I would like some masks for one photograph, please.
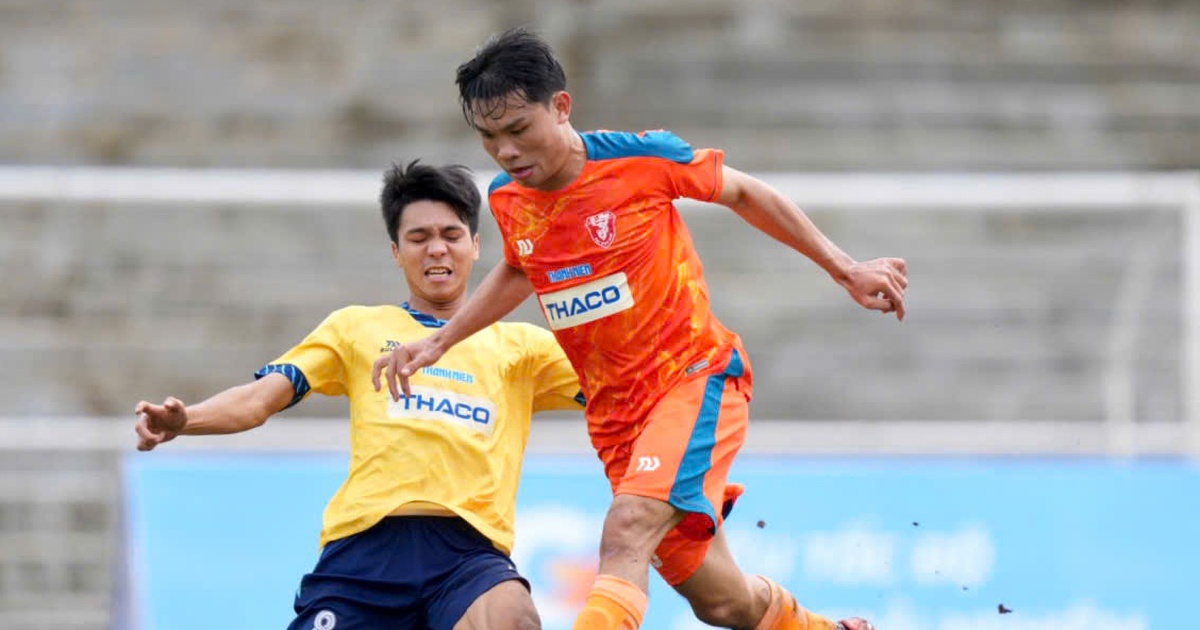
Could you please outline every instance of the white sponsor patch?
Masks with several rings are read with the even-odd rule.
[[[495,404],[490,400],[429,387],[411,386],[412,396],[402,398],[398,401],[389,400],[388,415],[393,418],[415,419],[447,422],[471,428],[490,436],[495,426],[496,410]]]
[[[595,321],[630,308],[635,304],[625,274],[620,272],[567,289],[539,295],[544,314],[551,329],[556,330],[568,328]]]

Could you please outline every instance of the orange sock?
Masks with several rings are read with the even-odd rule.
[[[836,630],[837,626],[835,622],[805,610],[788,591],[778,584],[764,576],[756,576],[767,584],[770,590],[770,601],[766,612],[756,627],[756,630]]]
[[[591,591],[582,610],[576,620],[572,630],[637,630],[641,624],[648,606],[648,596],[634,584],[625,580],[611,575],[601,574],[595,580]]]

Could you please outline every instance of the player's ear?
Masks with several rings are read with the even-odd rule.
[[[472,261],[478,261],[480,254],[481,249],[480,248],[480,237],[478,233],[477,233],[472,237],[473,249]]]
[[[403,268],[403,262],[400,255],[399,246],[397,242],[393,241],[391,245],[392,253],[394,259],[396,263],[399,268]]]
[[[563,124],[568,123],[572,105],[572,98],[568,91],[563,90],[554,93],[551,99],[551,108],[556,120],[557,124]]]

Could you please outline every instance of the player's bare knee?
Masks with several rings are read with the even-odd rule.
[[[614,501],[606,518],[605,530],[612,529],[625,532],[652,532],[669,530],[677,516],[677,509],[663,501],[637,496],[619,495]]]
[[[690,602],[695,616],[702,622],[712,626],[729,628],[752,627],[757,620],[751,619],[750,602],[732,597],[714,599],[708,598],[703,600]]]
[[[475,600],[452,630],[541,630],[541,625],[538,613],[528,590],[520,583],[514,580],[509,580],[496,585]]]
[[[535,609],[532,605],[513,608],[508,608],[502,611],[493,611],[480,615],[469,615],[463,618],[454,626],[454,630],[541,630],[540,619]]]
[[[505,622],[493,629],[494,624],[489,624],[489,627],[481,630],[541,630],[541,626],[540,619],[535,609],[531,606],[521,606],[519,610],[514,610],[506,617]]]
[[[755,593],[743,578],[735,582],[728,582],[720,584],[711,584],[709,588],[680,591],[688,601],[696,617],[709,625],[733,628],[754,627],[761,617],[764,606],[756,605]]]
[[[513,612],[513,623],[511,627],[515,630],[541,630],[540,618],[538,614],[533,601],[528,592],[522,587],[522,595],[521,600]]]
[[[531,606],[528,610],[522,612],[518,617],[514,626],[514,630],[541,630],[541,625],[539,616]]]
[[[608,557],[616,555],[649,555],[670,528],[675,510],[669,504],[652,499],[622,495],[613,502],[606,518],[601,543],[601,557]]]

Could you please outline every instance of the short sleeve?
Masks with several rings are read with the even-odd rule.
[[[295,391],[295,396],[289,406],[297,404],[310,390],[332,396],[345,394],[347,390],[345,360],[338,323],[338,312],[328,317],[297,345],[255,373],[257,379],[272,373],[279,373],[289,377]]]
[[[533,334],[529,335],[528,349],[532,363],[533,399],[533,412],[556,409],[581,410],[586,406],[586,400],[582,394],[578,376],[565,354],[551,333],[541,328],[533,327]]]
[[[706,202],[715,202],[720,196],[723,186],[723,172],[724,152],[717,149],[696,149],[691,161],[686,163],[669,162],[668,171],[676,198],[688,198]]]
[[[670,130],[656,129],[637,133],[599,130],[582,134],[589,158],[595,160],[627,160],[627,169],[621,176],[627,184],[659,190],[675,199],[684,197],[709,202],[717,200],[722,192],[724,151],[714,149],[696,149]]]

